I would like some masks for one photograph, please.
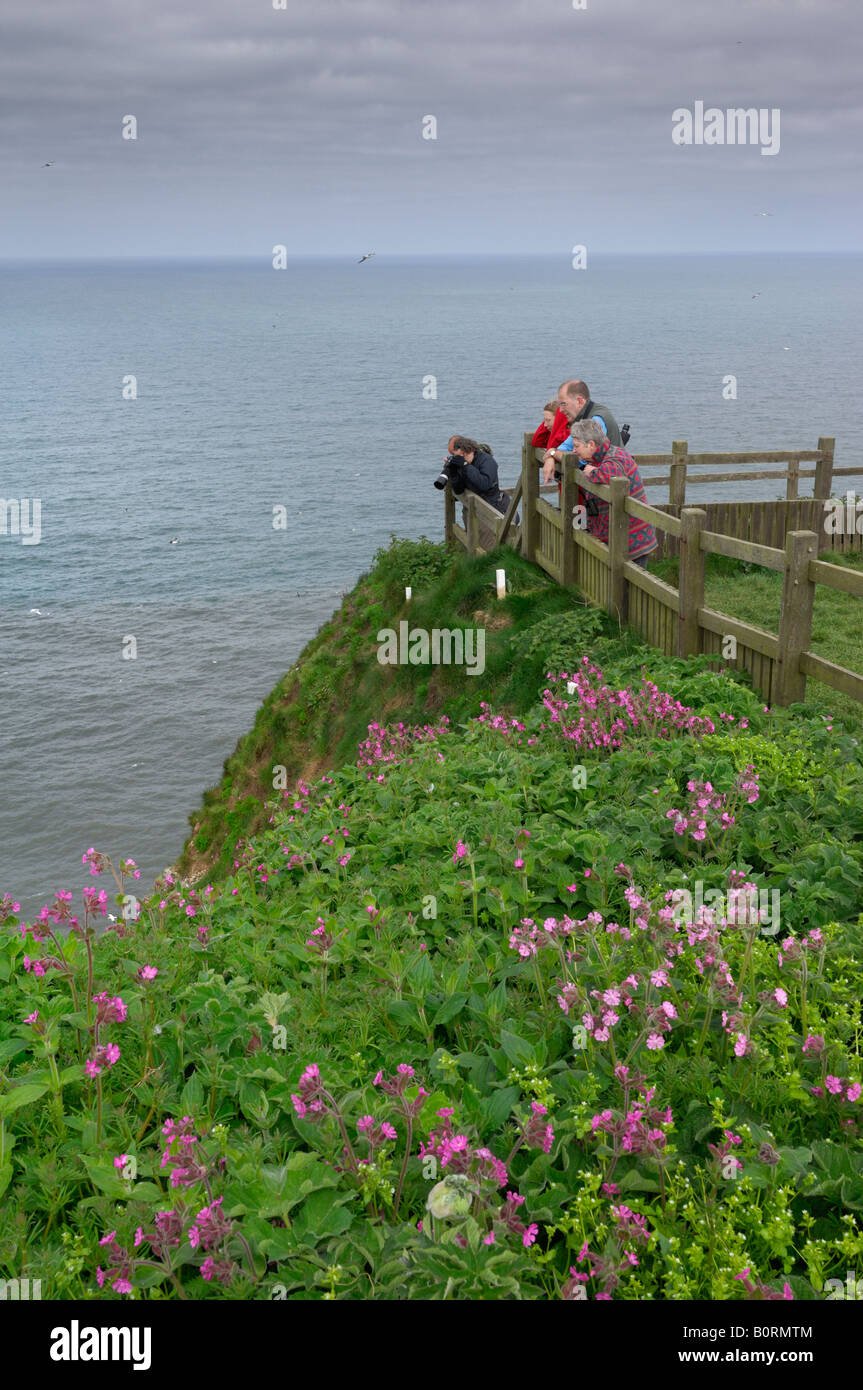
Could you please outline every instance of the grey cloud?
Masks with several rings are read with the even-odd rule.
[[[0,71],[0,124],[7,214],[0,255],[40,254],[55,244],[58,223],[69,255],[142,254],[161,210],[160,253],[257,254],[275,238],[274,225],[289,218],[296,251],[345,251],[356,232],[390,240],[390,250],[481,250],[494,248],[529,251],[561,248],[585,225],[607,250],[686,249],[680,213],[719,249],[760,249],[767,229],[750,215],[767,200],[777,203],[769,247],[848,247],[858,244],[860,115],[858,0],[686,0],[590,0],[583,12],[560,0],[400,3],[389,0],[321,0],[276,12],[266,0],[150,0],[146,6],[83,0],[33,6],[32,0],[6,0]],[[755,149],[674,148],[670,140],[672,111],[699,98],[709,105],[781,108],[782,150],[774,161]],[[140,121],[137,142],[120,140],[120,120],[128,112]],[[480,198],[482,217],[458,220],[451,207]],[[421,118],[428,113],[438,118],[438,140],[421,140]]]

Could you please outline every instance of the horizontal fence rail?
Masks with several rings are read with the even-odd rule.
[[[561,483],[540,485],[538,463],[545,455],[524,435],[521,479],[508,490],[511,500],[505,516],[476,494],[466,492],[458,499],[446,488],[446,542],[462,544],[470,553],[486,553],[506,540],[565,587],[578,587],[590,603],[606,609],[666,655],[715,655],[750,674],[753,686],[771,704],[784,705],[804,699],[807,675],[863,703],[863,676],[812,653],[812,618],[817,585],[863,598],[863,574],[818,559],[819,551],[859,551],[863,545],[863,503],[828,496],[834,476],[863,476],[863,469],[833,469],[834,439],[821,437],[816,450],[766,451],[729,454],[689,454],[686,441],[675,441],[670,455],[633,456],[640,469],[665,466],[668,476],[642,479],[645,485],[668,483],[669,502],[655,506],[629,496],[629,481],[621,476],[605,486],[583,476],[573,456],[560,458]],[[705,556],[721,555],[784,574],[778,633],[772,633],[705,605]],[[687,484],[777,477],[787,480],[786,498],[772,502],[710,503],[698,508],[685,503]],[[678,587],[665,582],[628,559],[629,528],[632,517],[654,526],[659,546],[650,558],[679,557]],[[608,507],[608,543],[583,528],[585,493]],[[757,463],[786,463],[783,472],[731,472],[693,476],[687,467]],[[815,496],[797,497],[798,478],[815,477]],[[464,526],[455,522],[456,501],[464,506]],[[559,492],[558,507],[546,498]],[[801,469],[803,463],[815,462],[815,469]]]

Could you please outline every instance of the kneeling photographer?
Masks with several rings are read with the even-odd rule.
[[[441,473],[435,481],[435,486],[442,490],[448,481],[454,494],[459,497],[466,491],[475,492],[502,514],[506,513],[510,500],[509,495],[500,489],[498,477],[498,465],[489,448],[463,436],[455,436],[449,441],[450,455],[446,460]],[[479,544],[486,550],[493,547],[495,539],[490,527],[480,522]],[[466,515],[463,510],[463,524],[466,524]]]

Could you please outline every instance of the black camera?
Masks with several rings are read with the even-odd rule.
[[[457,476],[464,469],[465,461],[459,456],[450,455],[446,460],[442,471],[434,481],[434,486],[439,490],[445,489],[447,483]]]

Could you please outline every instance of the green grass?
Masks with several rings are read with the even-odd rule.
[[[446,715],[455,725],[478,714],[483,699],[505,714],[522,715],[534,703],[547,669],[571,669],[591,639],[606,635],[633,647],[638,638],[620,638],[618,628],[574,591],[565,589],[507,547],[482,557],[450,556],[442,544],[394,539],[388,550],[378,552],[372,567],[259,708],[253,727],[225,762],[222,782],[204,793],[201,807],[190,816],[191,834],[175,867],[185,878],[220,877],[231,871],[236,841],[260,830],[268,817],[263,804],[274,797],[273,768],[281,765],[288,789],[355,760],[357,746],[366,736],[371,710],[382,722],[418,724]],[[375,660],[380,629],[397,629],[401,620],[423,629],[485,628],[485,670],[481,678],[467,676],[465,666],[386,666]],[[495,568],[505,567],[508,587],[506,600],[496,599]],[[403,598],[407,584],[414,593],[408,605]]]
[[[775,633],[778,629],[783,579],[780,573],[721,556],[707,556],[705,589],[707,606]],[[863,673],[863,605],[856,597],[820,586],[816,588],[811,649],[815,654],[858,673]],[[814,679],[807,679],[806,702],[841,720],[851,732],[863,731],[863,705]],[[671,584],[677,584],[678,562],[676,558],[660,561],[650,566],[650,571]],[[840,567],[863,571],[863,554],[836,555],[826,552],[820,557]]]

